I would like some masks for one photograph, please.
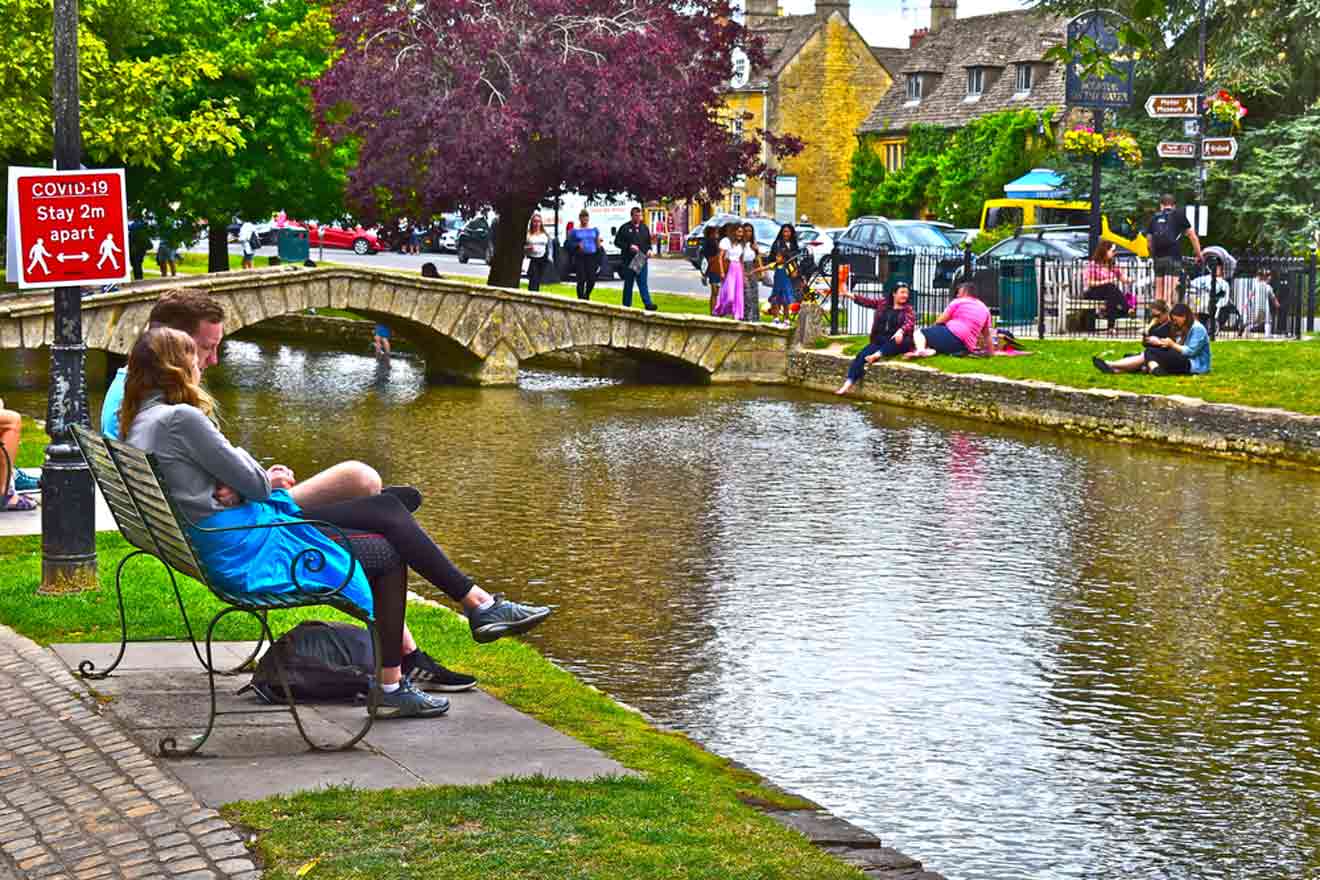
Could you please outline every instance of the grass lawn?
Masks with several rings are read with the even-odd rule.
[[[408,619],[420,642],[450,665],[478,675],[487,691],[641,772],[643,777],[578,783],[529,778],[476,787],[443,787],[377,792],[335,789],[227,806],[226,817],[259,833],[258,849],[272,880],[306,875],[312,878],[621,878],[861,878],[860,874],[750,807],[745,800],[802,808],[808,804],[763,787],[756,777],[697,747],[681,735],[662,732],[552,664],[527,645],[511,640],[480,647],[471,640],[465,621],[445,609],[413,605]],[[117,615],[112,584],[116,564],[131,548],[116,533],[98,535],[100,592],[47,597],[34,594],[40,578],[40,537],[0,539],[0,620],[38,641],[105,641],[117,638]],[[162,569],[150,559],[129,563],[126,591],[131,636],[162,637],[181,631]],[[196,628],[219,607],[201,585],[184,579],[181,584]],[[275,614],[277,632],[303,618],[334,618],[327,608]],[[220,638],[253,638],[252,626],[224,626]],[[445,721],[436,725],[436,748],[444,748]]]
[[[1010,378],[1043,381],[1080,388],[1111,388],[1150,394],[1178,394],[1214,402],[1278,408],[1306,414],[1320,414],[1320,392],[1314,380],[1320,373],[1320,340],[1280,342],[1222,340],[1213,344],[1213,372],[1197,377],[1153,377],[1142,374],[1101,374],[1091,363],[1092,355],[1110,359],[1140,351],[1140,344],[1131,340],[1106,339],[1102,340],[1024,340],[1024,344],[1034,353],[1027,357],[966,358],[938,357],[923,359],[918,363],[951,372],[992,374]],[[844,354],[854,355],[866,344],[866,337],[835,337],[829,342],[844,343]]]

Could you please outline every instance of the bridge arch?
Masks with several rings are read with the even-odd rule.
[[[367,269],[337,267],[237,272],[186,280],[177,285],[205,289],[225,306],[227,335],[280,316],[300,314],[311,308],[347,309],[388,323],[422,351],[432,377],[449,376],[480,384],[516,384],[519,364],[544,354],[590,347],[608,348],[637,357],[682,364],[707,381],[783,381],[787,365],[788,332],[782,329],[703,316],[663,314],[524,291],[515,291]],[[143,287],[84,299],[84,337],[89,348],[126,356],[161,288]],[[0,348],[50,345],[52,309],[48,303],[0,310]]]

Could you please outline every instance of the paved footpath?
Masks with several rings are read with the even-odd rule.
[[[97,714],[95,701],[54,655],[0,624],[0,854],[0,879],[8,875],[28,878],[206,880],[210,878],[255,878],[260,876],[238,832],[212,810],[206,808],[167,771],[109,721]]]

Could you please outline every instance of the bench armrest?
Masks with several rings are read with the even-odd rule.
[[[329,536],[344,547],[350,558],[350,565],[344,579],[334,588],[310,588],[303,585],[297,577],[297,568],[301,560],[310,572],[320,571],[325,565],[325,555],[319,548],[310,546],[296,554],[290,565],[290,586],[306,594],[324,599],[337,598],[347,586],[360,566],[347,534],[338,526],[327,521],[304,519],[295,519],[275,522],[216,528],[192,526],[196,531],[207,533],[235,532],[308,525],[334,532],[339,537]]]

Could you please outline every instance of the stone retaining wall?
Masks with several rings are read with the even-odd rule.
[[[1225,457],[1320,469],[1320,418],[1278,410],[1212,403],[1183,396],[1146,395],[1107,389],[1076,389],[1042,382],[1014,380],[983,374],[952,374],[922,365],[903,362],[885,362],[869,367],[864,379],[853,392],[858,398],[1016,426],[1047,429],[1104,440],[1139,441]],[[850,357],[814,351],[794,350],[789,355],[788,382],[817,390],[834,392],[843,382]]]

